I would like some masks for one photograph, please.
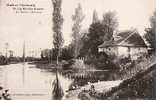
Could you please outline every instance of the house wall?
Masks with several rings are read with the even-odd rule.
[[[118,52],[117,47],[107,47],[103,48],[99,48],[99,52],[104,52],[108,55],[118,55]]]
[[[98,48],[98,52],[104,52],[104,49],[103,51],[104,48]]]
[[[107,47],[103,48],[99,48],[99,52],[104,52],[109,55],[115,55],[119,57],[126,58],[124,57],[129,57],[129,53],[132,60],[135,60],[139,57],[148,53],[148,52],[147,48],[141,47],[129,47],[131,48],[119,46],[117,47],[109,47],[105,48]],[[130,49],[130,53],[129,51]]]
[[[132,60],[137,60],[137,58],[144,55],[148,53],[148,52],[147,48],[143,47],[130,47],[128,50],[128,47],[118,47],[118,56],[125,57],[129,57],[129,53]],[[130,53],[129,51],[130,49]]]
[[[148,49],[143,47],[131,47],[130,53],[132,61],[133,60],[135,60],[139,57],[147,54],[148,53]]]
[[[128,50],[128,47],[126,47],[118,46],[118,56],[120,57],[124,57],[122,58],[127,57],[129,56]]]

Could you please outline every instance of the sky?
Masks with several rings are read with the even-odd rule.
[[[52,47],[52,33],[53,35],[52,26],[52,9],[53,11],[51,0],[0,0],[0,50],[1,52],[5,52],[5,43],[9,43],[9,49],[13,50],[15,53],[15,55],[22,55],[22,47],[24,40],[26,45],[26,50],[27,52],[31,52],[32,50],[39,51],[39,50]],[[156,0],[63,0],[62,5],[62,12],[64,20],[63,27],[62,31],[64,36],[65,41],[65,45],[69,44],[71,40],[72,26],[72,21],[71,17],[74,13],[75,8],[76,8],[78,3],[80,3],[82,7],[85,18],[82,24],[82,30],[86,30],[89,26],[92,21],[92,16],[94,8],[98,13],[99,18],[102,18],[102,16],[105,12],[110,11],[116,11],[119,23],[119,30],[124,30],[132,28],[136,28],[138,29],[140,33],[144,33],[144,28],[148,27],[150,26],[149,22],[149,18],[156,7]],[[8,4],[34,4],[37,6],[35,7],[43,8],[42,13],[17,13],[12,9],[13,8],[6,5]]]

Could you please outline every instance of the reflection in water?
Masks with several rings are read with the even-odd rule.
[[[3,82],[4,84],[4,76],[3,78],[4,75],[3,71],[4,72],[3,68],[0,67],[0,85],[1,87]]]
[[[56,73],[56,78],[53,82],[52,87],[53,85],[52,95],[52,99],[55,100],[62,100],[62,98],[64,95],[64,93],[62,87],[60,83],[60,80],[58,78],[58,73]]]
[[[22,65],[23,68],[22,73],[23,79],[22,77],[23,81],[23,85],[24,87],[25,79],[25,63],[23,63],[23,67]]]
[[[54,81],[56,77],[56,70],[52,69],[45,69],[46,66],[44,65],[40,68],[41,67],[37,68],[38,66],[33,65],[25,63],[26,64],[14,64],[2,66],[0,66],[0,86],[3,86],[5,90],[6,89],[9,89],[10,92],[12,97],[12,100],[52,100],[52,94],[53,96],[52,89],[52,84]],[[113,80],[115,76],[116,75],[112,74],[114,72],[106,71],[91,71],[73,72],[70,70],[63,70],[65,71],[60,71],[58,75],[60,83],[60,84],[62,87],[64,95],[63,100],[64,100],[68,90],[72,89],[72,87],[77,87],[82,86],[88,83],[89,82],[94,82],[108,80]],[[44,69],[42,69],[43,66]]]
[[[87,71],[76,72],[72,72],[66,71],[60,72],[63,76],[68,77],[70,79],[74,79],[73,84],[72,82],[71,86],[75,85],[73,86],[77,85],[79,86],[83,86],[87,84],[88,84],[88,82],[94,83],[100,81],[109,81],[107,80],[111,81],[115,80],[117,77],[116,71],[101,70],[94,70],[92,71],[88,70],[90,71],[85,70]]]
[[[55,77],[55,73],[50,72],[42,70],[37,68],[33,65],[28,64],[26,63],[25,65],[21,64],[15,64],[3,66],[0,66],[0,85],[4,87],[4,89],[9,89],[10,92],[12,97],[12,100],[51,100],[52,90],[52,82],[54,81]],[[69,86],[72,82],[72,80],[71,80],[60,75],[59,74],[60,83],[62,86],[64,93],[65,93]]]

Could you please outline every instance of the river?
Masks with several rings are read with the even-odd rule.
[[[12,100],[51,100],[52,90],[52,82],[54,81],[55,77],[55,73],[49,72],[47,70],[36,68],[35,65],[33,65],[26,63],[25,64],[21,63],[19,64],[12,64],[8,65],[0,66],[0,86],[1,86],[5,89],[9,89],[9,92],[11,95]],[[60,75],[59,76],[60,82],[62,86],[64,91],[66,91],[71,83],[73,81]]]

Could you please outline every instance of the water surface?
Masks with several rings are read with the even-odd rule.
[[[52,90],[52,82],[54,81],[55,77],[55,73],[50,72],[43,69],[36,68],[35,65],[27,64],[28,63],[22,64],[23,63],[19,64],[14,64],[2,66],[0,66],[0,86],[3,86],[5,90],[6,89],[9,89],[9,91],[13,100],[51,100]],[[62,85],[64,91],[66,91],[71,83],[73,81],[60,75],[59,76],[60,82]]]

